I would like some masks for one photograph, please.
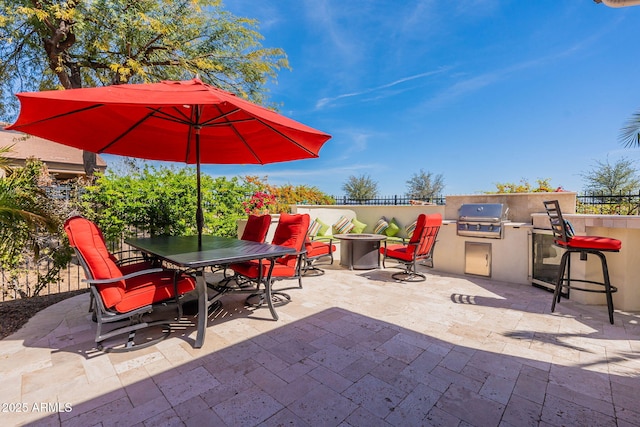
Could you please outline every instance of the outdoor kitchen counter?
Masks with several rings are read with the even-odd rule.
[[[504,237],[500,239],[462,236],[457,236],[457,220],[443,220],[443,224],[439,232],[434,252],[434,270],[446,273],[465,275],[465,242],[472,242],[489,245],[491,253],[491,272],[490,277],[495,280],[516,284],[530,285],[529,275],[530,243],[530,234],[533,227],[531,223],[519,222],[503,222],[504,232]]]
[[[614,238],[622,241],[622,247],[619,253],[606,253],[611,283],[618,288],[618,292],[613,294],[614,306],[617,310],[629,311],[640,311],[640,263],[637,256],[640,252],[640,216],[603,215],[585,214],[562,215],[571,222],[577,235],[595,235]],[[572,277],[600,280],[600,269],[599,262],[596,257],[590,257],[586,263],[577,261],[572,263]],[[605,296],[601,294],[595,294],[583,292],[575,292],[570,295],[573,300],[587,304],[605,304]],[[542,214],[532,214],[534,229],[550,229],[547,213]]]

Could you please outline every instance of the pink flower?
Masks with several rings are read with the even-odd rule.
[[[243,202],[244,211],[248,214],[264,214],[269,213],[269,211],[277,206],[276,199],[274,196],[264,192],[259,191],[254,193],[248,201]]]

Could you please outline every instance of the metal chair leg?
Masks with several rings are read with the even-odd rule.
[[[554,291],[554,295],[551,308],[551,312],[555,312],[555,308],[557,301],[559,304],[561,297],[561,290],[563,286],[565,273],[567,265],[568,258],[572,252],[568,251],[562,255],[560,266],[560,269],[556,283],[556,286]],[[571,282],[567,282],[567,286],[569,286]]]
[[[559,303],[562,297],[562,287],[566,288],[567,292],[565,296],[568,300],[571,287],[571,254],[579,251],[581,260],[586,260],[588,254],[590,253],[598,256],[601,262],[603,278],[602,282],[579,279],[573,281],[603,286],[605,290],[596,290],[588,288],[578,287],[574,287],[574,290],[592,292],[605,293],[606,297],[610,324],[614,324],[614,308],[612,294],[618,291],[616,287],[611,285],[606,258],[602,252],[597,250],[589,250],[575,251],[567,250],[563,255],[561,259],[560,268],[554,292],[554,296],[551,308],[551,312],[555,311],[556,303]]]
[[[610,323],[614,325],[613,311],[614,311],[612,295],[612,287],[610,283],[610,279],[609,276],[607,263],[605,255],[599,252],[595,254],[598,255],[601,261],[604,281],[605,291],[607,302],[608,311]]]

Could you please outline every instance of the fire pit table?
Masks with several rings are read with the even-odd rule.
[[[333,236],[341,241],[340,247],[340,265],[347,267],[351,270],[356,269],[373,269],[380,268],[380,261],[379,250],[381,241],[386,240],[386,236],[377,234],[338,234]]]

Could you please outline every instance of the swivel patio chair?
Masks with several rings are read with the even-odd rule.
[[[263,215],[249,215],[248,219],[240,239],[247,241],[251,241],[259,243],[264,243],[271,224],[271,215],[267,214]],[[224,278],[222,283],[226,283],[233,280],[240,286],[245,285],[247,281],[246,278],[242,280],[241,276],[235,273],[231,276],[227,276],[227,267],[219,267],[221,268],[212,267],[212,272],[214,272],[222,270]],[[213,286],[216,287],[220,285],[218,284]]]
[[[231,269],[238,275],[256,284],[256,292],[247,298],[247,305],[261,306],[264,302],[264,291],[260,291],[260,286],[267,286],[266,280],[269,270],[273,266],[269,286],[271,287],[276,280],[289,279],[298,279],[298,288],[302,288],[302,277],[301,273],[304,254],[304,244],[309,222],[309,214],[293,214],[281,213],[271,244],[294,248],[297,253],[279,258],[273,262],[266,260],[254,260],[229,265]],[[271,292],[277,303],[287,303],[291,299],[289,295],[281,291],[291,288],[286,288]],[[257,296],[259,300],[256,304],[251,303]]]
[[[127,351],[152,345],[165,338],[171,331],[170,322],[181,317],[181,313],[179,297],[195,289],[195,279],[177,271],[160,268],[138,269],[127,274],[114,262],[114,258],[105,245],[101,232],[94,223],[82,217],[76,216],[67,220],[64,225],[70,244],[74,248],[79,262],[82,266],[94,300],[97,325],[95,341],[98,349],[108,351]],[[158,304],[167,305],[176,304],[177,315],[170,318],[150,320],[150,315]],[[164,333],[159,337],[152,339],[144,337],[142,342],[136,342],[136,331],[154,326],[161,326]],[[123,335],[127,336],[126,343],[118,343],[106,346],[104,342],[112,343],[111,339]],[[127,322],[104,333],[103,324],[122,322]]]
[[[317,266],[316,263],[324,259],[329,259],[329,263],[332,265],[334,261],[334,253],[336,250],[336,245],[333,244],[331,237],[327,242],[312,240],[307,237],[305,241],[305,250],[303,270],[303,275],[321,275],[325,273],[323,269]]]
[[[565,250],[560,262],[560,266],[555,288],[551,311],[554,312],[556,304],[560,302],[563,295],[562,290],[566,289],[565,297],[569,299],[571,290],[606,294],[606,298],[610,323],[615,324],[613,315],[614,309],[612,293],[617,292],[617,287],[611,285],[606,258],[603,252],[618,252],[621,248],[621,241],[613,238],[594,236],[575,236],[572,227],[569,222],[564,219],[558,201],[553,200],[543,202],[549,218],[554,237],[554,244]],[[600,259],[603,278],[602,282],[582,279],[571,278],[571,255],[575,253],[580,253],[580,261],[586,261],[589,253],[595,255]],[[581,287],[573,286],[572,282],[591,284],[591,287]]]
[[[380,252],[383,256],[383,267],[386,268],[385,262],[388,257],[400,263],[403,268],[402,272],[392,274],[393,278],[400,281],[417,282],[426,280],[426,276],[422,273],[417,271],[418,262],[427,262],[429,267],[433,267],[433,253],[435,246],[437,235],[442,224],[442,218],[440,214],[420,214],[417,220],[415,229],[408,243],[404,244],[389,244],[385,241],[384,246],[380,248]]]

